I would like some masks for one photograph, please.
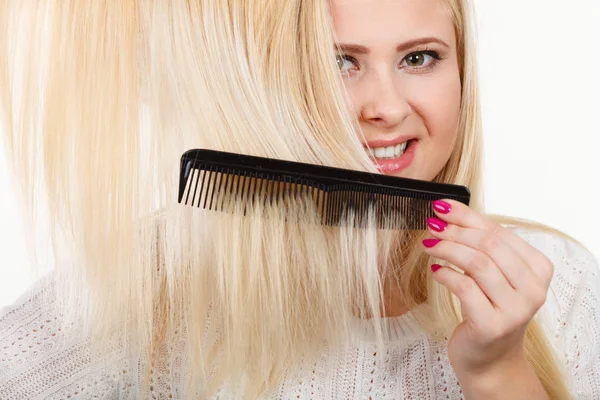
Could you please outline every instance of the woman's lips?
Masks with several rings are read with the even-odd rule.
[[[409,141],[405,150],[403,154],[396,158],[392,159],[382,159],[371,157],[374,163],[380,172],[387,175],[392,175],[397,173],[401,171],[409,166],[413,160],[418,142],[419,141],[414,139]]]

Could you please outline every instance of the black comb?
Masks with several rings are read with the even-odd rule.
[[[379,174],[238,154],[202,149],[193,149],[184,153],[181,160],[179,191],[179,203],[211,210],[227,211],[227,205],[231,199],[241,203],[244,208],[260,200],[266,205],[280,205],[291,199],[310,199],[315,205],[320,221],[327,225],[336,225],[352,219],[354,225],[364,226],[375,223],[379,228],[394,229],[427,230],[426,219],[434,215],[431,205],[432,201],[445,198],[455,200],[468,205],[470,200],[470,190],[464,186],[388,176]],[[368,221],[367,215],[376,216]],[[375,214],[368,214],[370,209]]]

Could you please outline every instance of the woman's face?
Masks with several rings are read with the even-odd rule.
[[[356,114],[365,137],[364,144],[381,172],[385,174],[432,181],[449,159],[455,142],[460,108],[461,88],[456,51],[456,41],[453,22],[444,7],[444,0],[330,0],[337,43],[342,47],[342,53],[336,56],[349,94],[352,111]]]

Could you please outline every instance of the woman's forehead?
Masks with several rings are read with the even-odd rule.
[[[391,45],[395,47],[397,43],[421,37],[437,37],[454,47],[454,24],[446,6],[446,0],[330,0],[330,6],[337,38],[340,42],[359,43],[366,46],[383,45],[389,40]]]

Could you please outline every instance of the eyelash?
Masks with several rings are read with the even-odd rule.
[[[408,54],[407,56],[403,58],[402,63],[411,56],[418,55],[427,55],[433,58],[427,66],[421,67],[408,67],[408,69],[418,71],[418,73],[424,73],[429,71],[436,67],[439,62],[444,59],[439,55],[439,53],[433,50],[427,50],[417,51]],[[355,58],[349,55],[345,54],[338,55],[341,59],[346,60],[351,62],[357,66],[358,62]]]

